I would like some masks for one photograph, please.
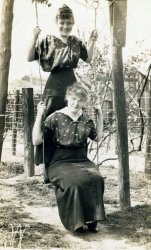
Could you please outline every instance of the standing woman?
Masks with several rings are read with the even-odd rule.
[[[59,34],[57,37],[53,35],[47,35],[40,43],[39,47],[37,43],[38,37],[41,31],[39,27],[36,27],[33,32],[33,37],[29,47],[27,59],[30,62],[39,59],[40,54],[40,64],[43,70],[50,73],[44,89],[43,96],[44,103],[46,104],[45,118],[56,110],[58,110],[66,106],[65,100],[65,96],[67,87],[71,86],[76,80],[74,70],[77,66],[78,62],[80,58],[84,61],[90,63],[92,59],[93,55],[94,45],[96,41],[98,36],[96,30],[92,31],[87,47],[75,36],[70,35],[74,24],[74,16],[72,11],[67,5],[63,5],[58,11],[56,15],[56,23],[58,28]],[[40,160],[36,156],[36,164],[40,164]],[[49,163],[50,157],[45,156],[46,161]],[[37,156],[41,156],[38,152]]]
[[[90,63],[93,57],[93,53],[94,45],[98,37],[96,31],[92,31],[88,44],[87,48],[77,37],[70,35],[74,24],[74,18],[72,10],[66,5],[63,5],[60,9],[59,7],[56,17],[56,23],[58,28],[59,34],[57,37],[53,35],[47,35],[41,42],[39,47],[37,44],[37,40],[39,35],[41,31],[39,27],[36,27],[33,32],[33,37],[31,43],[29,47],[27,59],[30,62],[39,59],[39,53],[40,55],[40,62],[42,69],[46,72],[51,72],[50,76],[49,76],[44,89],[43,96],[47,107],[45,116],[47,117],[48,115],[64,105],[64,99],[67,87],[73,84],[76,80],[73,69],[77,67],[78,62],[80,58],[84,61]]]
[[[88,138],[92,140],[98,141],[101,139],[103,122],[101,109],[100,106],[96,107],[98,114],[98,129],[97,133],[94,124],[92,120],[82,109],[84,105],[86,105],[88,92],[79,84],[77,83],[68,88],[66,96],[67,102],[67,107],[59,110],[48,116],[44,122],[44,138],[51,137],[56,147],[56,149],[49,164],[48,173],[50,181],[55,187],[55,192],[60,218],[65,228],[71,231],[82,231],[85,226],[87,226],[89,231],[93,232],[97,232],[97,222],[105,219],[104,202],[103,203],[104,183],[103,178],[93,162],[89,160],[87,156]],[[45,104],[41,102],[38,105],[38,110],[36,119],[33,130],[33,144],[38,145],[42,143],[43,139],[43,135],[41,127],[43,122],[42,117],[46,108]]]

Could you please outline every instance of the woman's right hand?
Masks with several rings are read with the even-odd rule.
[[[39,116],[43,116],[46,110],[46,106],[44,102],[42,101],[40,101],[37,106],[37,115]]]
[[[102,108],[100,104],[98,103],[96,103],[94,107],[95,111],[100,115],[102,116]]]
[[[36,41],[38,37],[41,32],[41,28],[40,30],[39,26],[38,26],[34,28],[33,33],[34,38]]]

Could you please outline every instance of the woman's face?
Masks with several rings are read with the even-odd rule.
[[[64,37],[68,37],[68,36],[72,30],[73,24],[74,24],[73,19],[72,17],[67,19],[62,19],[58,18],[57,23],[58,28],[61,36]]]
[[[82,108],[85,104],[86,103],[86,99],[83,98],[79,96],[75,95],[70,95],[72,96],[69,96],[66,98],[68,103],[68,107],[72,112],[76,112],[78,113]]]

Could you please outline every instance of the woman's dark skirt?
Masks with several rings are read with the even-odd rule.
[[[100,173],[97,169],[94,163],[88,160],[84,155],[81,149],[65,149],[57,148],[54,154],[54,157],[52,161],[55,160],[49,167],[48,172],[50,181],[55,185],[55,191],[58,207],[60,218],[65,228],[69,230],[73,231],[80,227],[84,226],[86,222],[93,221],[99,221],[105,219],[105,215],[103,198],[104,188],[104,181]]]

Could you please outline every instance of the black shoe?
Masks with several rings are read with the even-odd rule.
[[[74,232],[75,233],[85,233],[85,229],[82,227],[77,228]]]
[[[87,224],[88,229],[90,232],[97,233],[98,232],[97,223],[96,221],[92,222],[91,222]]]

